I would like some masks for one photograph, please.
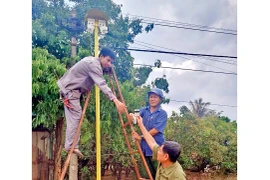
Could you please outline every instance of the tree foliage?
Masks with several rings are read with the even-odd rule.
[[[34,48],[32,51],[32,111],[35,116],[32,123],[33,127],[36,127],[41,124],[46,127],[53,127],[57,119],[62,116],[63,111],[62,110],[63,108],[61,103],[59,100],[59,91],[58,87],[56,83],[59,77],[60,77],[67,71],[64,65],[60,63],[60,61],[46,50],[38,48]]]
[[[149,75],[152,71],[152,68],[150,67],[143,66],[139,68],[135,68],[135,70],[134,68],[135,74],[134,86],[140,86],[144,84],[149,76]]]
[[[226,116],[219,116],[219,119],[223,121],[228,123],[231,122],[230,118],[229,118]]]
[[[199,100],[195,99],[194,102],[190,101],[190,104],[192,108],[191,107],[191,111],[195,116],[200,118],[206,116],[209,111],[209,109],[207,108],[210,104],[210,102],[203,102],[202,98],[197,99]]]
[[[62,27],[60,25],[61,20],[67,17],[69,12],[68,11],[68,7],[65,5],[63,0],[59,1],[54,1],[34,0],[32,3],[32,47],[40,47],[48,50],[48,52],[56,57],[61,60],[64,57],[68,57],[70,53],[70,42],[69,33]]]
[[[236,127],[233,122],[227,123],[221,120],[217,117],[207,117],[202,121],[198,118],[190,120],[185,117],[181,117],[175,112],[173,117],[169,118],[165,132],[166,140],[171,140],[176,141],[180,143],[182,147],[182,155],[179,159],[181,163],[185,169],[190,169],[196,167],[200,169],[203,164],[207,162],[211,166],[217,165],[220,166],[223,172],[236,172],[237,164],[237,136]]]
[[[215,110],[207,108],[212,103],[208,102],[203,102],[203,99],[201,98],[197,99],[195,99],[194,102],[190,101],[190,109],[185,106],[180,107],[180,115],[183,117],[187,117],[188,119],[197,118],[203,118],[215,116],[213,117],[219,117],[222,112],[216,112]]]
[[[156,87],[163,90],[167,93],[169,92],[169,84],[166,78],[166,74],[165,76],[164,74],[162,78],[156,78],[153,82],[153,83],[155,86]]]

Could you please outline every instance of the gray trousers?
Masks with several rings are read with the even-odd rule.
[[[80,91],[76,90],[73,90],[64,95],[64,98],[68,98],[69,100],[69,105],[74,108],[70,108],[65,105],[64,106],[66,122],[67,126],[66,129],[65,148],[67,149],[71,149],[72,144],[78,127],[82,113],[82,108],[80,104],[80,98],[81,94]],[[78,143],[80,138],[80,134],[77,141],[76,140],[75,148],[78,148]]]

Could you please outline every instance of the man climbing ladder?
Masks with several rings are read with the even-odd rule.
[[[66,120],[67,122],[66,134],[65,145],[65,150],[68,151],[70,150],[79,124],[82,113],[82,108],[80,104],[80,98],[81,94],[87,93],[96,84],[106,96],[107,98],[115,103],[116,107],[121,114],[127,111],[125,105],[117,99],[108,86],[104,78],[103,73],[104,68],[111,67],[113,59],[115,61],[115,54],[111,50],[107,48],[103,48],[100,53],[98,58],[90,56],[84,58],[77,63],[65,73],[61,79],[57,83],[60,89],[60,94],[63,100]],[[83,156],[79,149],[78,143],[80,138],[76,142],[75,147],[73,152],[80,156]]]

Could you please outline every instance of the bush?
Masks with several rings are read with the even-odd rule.
[[[169,118],[165,132],[166,140],[171,140],[176,141],[181,144],[182,148],[182,152],[179,160],[184,169],[196,169],[199,171],[203,171],[207,163],[210,166],[217,166],[217,165],[221,168],[221,172],[236,172],[237,162],[237,138],[235,122],[230,122],[228,123],[219,119],[216,117],[209,117],[205,119],[191,119],[183,118],[177,115],[172,116],[174,117]]]

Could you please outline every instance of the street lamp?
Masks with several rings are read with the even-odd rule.
[[[94,31],[94,45],[95,57],[98,57],[98,26],[101,34],[104,35],[108,32],[107,22],[109,18],[108,17],[105,13],[97,9],[89,9],[85,17],[85,22],[87,22],[87,30],[91,35]],[[97,85],[95,85],[96,101],[96,178],[97,180],[101,180],[101,158],[100,131],[100,93],[99,89]]]
[[[87,13],[85,18],[85,22],[87,22],[87,31],[91,34],[92,34],[95,28],[95,26],[99,27],[100,31],[101,34],[103,35],[107,33],[108,31],[107,22],[109,18],[108,17],[105,13],[97,9],[89,9]],[[95,24],[96,20],[99,23]]]
[[[94,28],[95,24],[95,19],[92,19],[88,18],[87,23],[87,31],[91,34],[93,33],[95,26]]]
[[[104,20],[99,20],[99,24],[100,32],[103,36],[104,35],[108,32],[108,27],[106,25],[106,21]]]

